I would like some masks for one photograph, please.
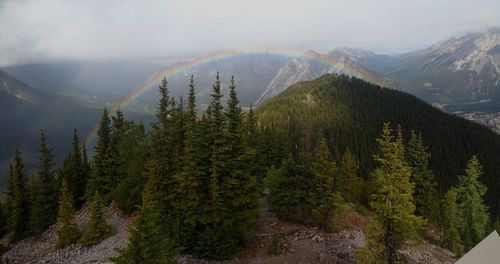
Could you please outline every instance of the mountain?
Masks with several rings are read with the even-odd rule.
[[[102,106],[121,102],[149,79],[169,68],[179,68],[190,61],[182,60],[175,62],[167,60],[154,61],[140,60],[127,60],[129,61],[73,62],[58,62],[39,64],[16,65],[4,67],[4,71],[33,87],[40,90],[64,95],[79,99],[92,106]],[[266,53],[255,53],[247,54],[243,54],[196,63],[192,66],[180,71],[175,75],[168,78],[170,91],[173,96],[186,96],[189,75],[194,74],[196,78],[197,97],[201,104],[206,104],[210,97],[211,89],[216,72],[220,70],[225,84],[223,88],[225,94],[228,90],[227,84],[232,74],[237,78],[239,93],[242,104],[246,106],[253,104],[275,76],[279,70],[290,58],[286,56]],[[139,112],[151,113],[155,110],[158,96],[156,83],[127,105],[127,109]]]
[[[268,85],[266,89],[260,95],[255,103],[258,104],[275,95],[276,95],[291,85],[299,81],[310,80],[328,73],[342,73],[367,79],[369,81],[382,84],[384,81],[373,73],[362,68],[357,64],[350,60],[350,57],[333,56],[321,54],[313,51],[309,51],[297,58],[293,58],[280,68],[278,72]]]
[[[185,97],[188,77],[191,73],[196,75],[197,95],[201,104],[206,104],[209,98],[210,90],[215,72],[220,70],[227,92],[227,83],[231,75],[236,75],[242,104],[246,106],[261,103],[299,81],[311,80],[327,73],[341,73],[355,76],[374,83],[408,92],[449,112],[471,111],[492,112],[500,111],[500,28],[494,28],[485,32],[468,34],[441,42],[424,49],[398,55],[383,55],[358,49],[340,48],[325,54],[309,51],[300,56],[287,56],[276,53],[244,53],[222,58],[215,56],[202,61],[192,60],[134,60],[87,62],[66,62],[7,66],[2,69],[7,73],[37,89],[73,97],[93,106],[102,106],[121,102],[153,76],[167,69],[183,68],[168,78],[172,95]],[[129,110],[152,113],[156,104],[156,84],[149,88],[127,106]]]
[[[368,52],[358,53],[357,63],[362,67],[380,74],[386,79],[391,81],[390,86],[409,92],[431,103],[441,107],[448,111],[500,111],[500,28],[494,28],[482,33],[470,33],[457,38],[452,38],[423,49],[395,56],[378,55]],[[333,50],[330,54],[338,52]]]
[[[92,108],[73,98],[33,88],[0,70],[0,122],[1,126],[0,133],[0,188],[2,187],[7,176],[8,168],[17,147],[23,152],[26,167],[28,171],[35,167],[38,159],[39,135],[40,129],[44,129],[50,146],[54,148],[54,154],[58,163],[70,151],[73,128],[77,129],[81,138],[88,134],[96,124],[102,112],[102,108]],[[127,112],[128,118],[135,120],[143,120],[147,125],[153,117]]]
[[[500,180],[497,176],[500,172],[500,156],[496,154],[500,146],[500,136],[483,126],[453,115],[446,113],[407,93],[378,86],[356,78],[336,75],[326,75],[315,80],[297,83],[278,95],[270,99],[257,109],[258,121],[262,126],[280,129],[286,131],[292,121],[296,122],[307,150],[316,146],[321,135],[326,137],[331,151],[338,160],[347,146],[359,158],[361,175],[367,180],[374,167],[373,156],[377,150],[376,139],[381,134],[383,122],[390,122],[394,128],[400,124],[407,137],[412,129],[421,134],[432,155],[430,163],[442,191],[457,183],[457,175],[463,174],[465,166],[472,155],[477,154],[485,173],[481,180],[489,187],[485,198],[494,216],[500,215]]]

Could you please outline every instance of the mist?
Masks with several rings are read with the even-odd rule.
[[[14,1],[0,1],[0,65],[6,65],[55,60],[97,60],[171,57],[196,55],[228,49],[283,48],[312,49],[323,52],[339,47],[357,47],[381,53],[399,53],[424,47],[441,40],[473,31],[485,30],[491,27],[500,25],[500,1],[486,0],[469,1],[459,0],[434,0],[412,1],[388,0],[366,1],[359,0],[347,1],[315,0],[308,1],[258,0],[241,2],[227,0],[205,1],[144,1],[120,0],[100,1],[36,0]]]

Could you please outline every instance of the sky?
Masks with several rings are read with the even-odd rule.
[[[387,54],[400,53],[425,47],[438,41],[469,32],[481,31],[500,24],[500,0],[492,0],[305,0],[301,1],[291,0],[180,0],[176,1],[144,0],[0,0],[0,65],[58,60],[79,60],[169,57],[196,55],[224,50],[243,49],[291,48],[326,52],[338,47],[354,47]]]

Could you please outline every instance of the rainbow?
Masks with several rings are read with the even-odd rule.
[[[174,64],[159,73],[155,74],[138,87],[129,95],[126,98],[112,106],[109,112],[112,113],[119,109],[123,109],[138,97],[153,86],[161,81],[164,77],[169,78],[183,72],[187,71],[192,68],[198,66],[211,62],[223,59],[249,54],[266,54],[279,55],[293,58],[302,56],[327,64],[329,64],[347,73],[356,73],[357,77],[367,80],[372,81],[376,80],[372,74],[341,59],[333,58],[329,56],[317,53],[313,51],[309,51],[297,49],[250,49],[252,50],[223,51],[213,53],[190,60]],[[96,137],[98,128],[98,123],[87,135],[85,138],[85,142],[89,143]]]

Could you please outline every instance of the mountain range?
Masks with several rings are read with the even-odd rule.
[[[485,32],[468,34],[437,43],[427,48],[398,55],[383,55],[359,49],[347,48],[335,49],[325,55],[311,50],[295,57],[279,52],[246,52],[226,57],[212,59],[186,67],[168,78],[171,94],[176,97],[186,95],[189,75],[194,74],[196,78],[197,99],[202,109],[209,99],[212,83],[217,70],[222,73],[223,91],[227,94],[228,82],[231,75],[236,77],[241,106],[258,105],[281,92],[291,85],[300,81],[311,80],[328,73],[341,73],[357,77],[384,86],[408,92],[445,111],[458,113],[465,112],[500,112],[500,29],[494,28]],[[57,156],[62,156],[68,151],[72,129],[76,127],[82,136],[88,133],[95,124],[103,106],[111,106],[121,102],[147,81],[165,70],[189,63],[185,61],[166,60],[136,60],[39,63],[7,66],[0,69],[0,110],[3,114],[0,121],[5,127],[0,133],[0,137],[3,148],[0,153],[0,175],[3,175],[16,146],[26,150],[28,164],[35,161],[39,129],[46,129],[49,141],[55,148]],[[151,119],[157,103],[157,90],[154,83],[150,88],[141,93],[131,102],[123,106],[131,119],[142,120],[147,124]]]
[[[215,59],[189,67],[168,78],[173,96],[185,96],[188,76],[193,73],[196,78],[198,96],[201,103],[207,103],[213,78],[217,69],[221,72],[226,83],[231,75],[235,75],[243,105],[247,106],[260,103],[277,94],[298,81],[311,80],[327,73],[342,73],[354,76],[379,84],[411,93],[426,101],[447,111],[498,111],[500,107],[500,28],[493,28],[485,32],[468,34],[437,43],[427,48],[398,55],[383,55],[359,49],[347,48],[337,48],[326,54],[309,51],[300,56],[293,57],[278,52],[248,53]],[[51,63],[16,65],[4,67],[4,71],[34,88],[74,97],[89,103],[100,106],[120,102],[148,79],[164,70],[184,62],[133,60],[135,61]],[[128,106],[131,110],[153,113],[156,100],[156,90],[153,85]]]

